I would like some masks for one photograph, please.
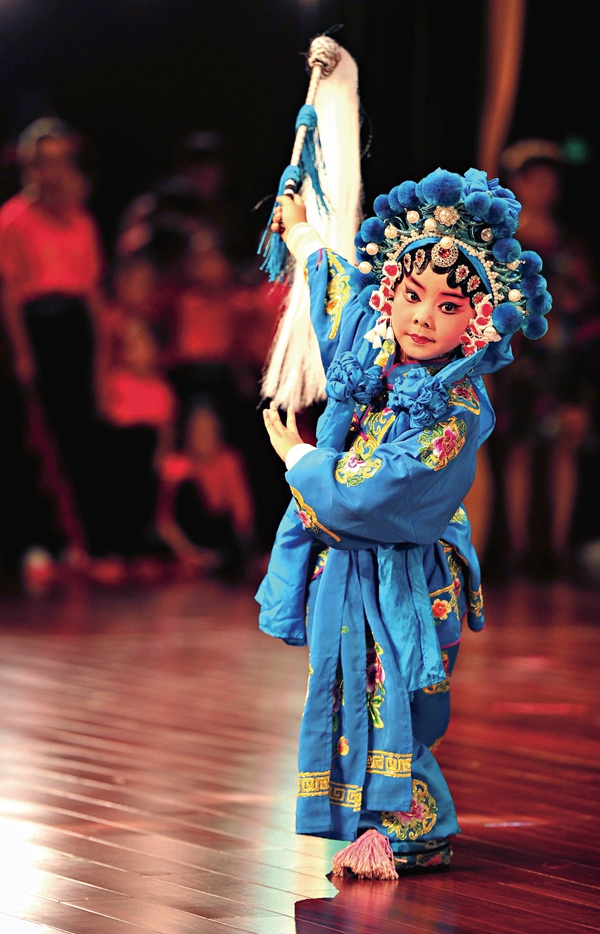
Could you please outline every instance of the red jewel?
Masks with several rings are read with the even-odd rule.
[[[376,291],[371,295],[370,302],[371,306],[377,309],[380,307],[381,302],[382,298],[380,294]]]

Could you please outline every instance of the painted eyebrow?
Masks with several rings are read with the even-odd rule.
[[[420,290],[422,291],[426,288],[423,286],[415,280],[412,276],[413,275],[408,275],[404,278],[408,280]]]
[[[466,299],[468,300],[467,296],[464,295],[457,290],[458,291],[448,292],[441,292],[440,294],[444,296],[447,296],[460,299]]]

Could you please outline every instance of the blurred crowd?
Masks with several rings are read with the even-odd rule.
[[[90,190],[81,137],[57,118],[42,118],[23,131],[14,150],[21,186],[0,208],[0,279],[2,302],[0,353],[2,456],[0,463],[0,585],[42,590],[78,575],[107,585],[211,574],[231,583],[260,576],[288,495],[281,466],[262,429],[259,393],[261,375],[282,297],[259,273],[246,220],[227,196],[227,166],[219,136],[201,131],[181,140],[172,173],[125,207],[110,260],[87,204]],[[600,457],[599,378],[594,362],[600,340],[597,287],[587,245],[560,222],[561,151],[553,142],[535,140],[518,143],[503,154],[503,178],[523,203],[521,243],[541,253],[554,302],[551,329],[542,341],[516,343],[516,362],[490,384],[499,426],[482,460],[473,505],[476,529],[491,577],[523,572],[542,579],[579,572],[595,576],[594,552],[600,533],[596,474]]]
[[[278,315],[279,297],[250,261],[244,218],[226,196],[227,171],[217,134],[196,132],[180,143],[173,173],[125,209],[109,262],[88,203],[89,180],[83,167],[82,140],[72,128],[56,118],[42,118],[23,131],[15,151],[23,186],[0,207],[0,278],[2,290],[2,417],[4,450],[0,483],[0,569],[6,580],[17,577],[34,590],[76,573],[107,584],[160,578],[167,574],[211,574],[233,582],[260,573],[288,494],[279,464],[266,439],[258,409],[261,372]]]

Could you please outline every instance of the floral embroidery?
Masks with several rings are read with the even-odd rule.
[[[399,840],[415,840],[431,831],[436,822],[438,809],[435,799],[431,795],[425,782],[417,779],[413,779],[412,791],[413,795],[409,812],[393,812],[383,811],[381,818],[382,824],[390,835],[394,833]]]
[[[451,518],[450,522],[456,524],[463,524],[467,522],[467,514],[465,510],[462,506],[459,506],[455,513]]]
[[[322,574],[326,564],[327,559],[329,552],[329,546],[325,548],[318,554],[314,569],[311,577],[311,581],[315,580],[318,577]]]
[[[419,458],[426,466],[434,470],[442,469],[457,456],[464,445],[466,438],[467,427],[464,421],[453,416],[447,422],[440,422],[431,429],[420,433],[418,440],[421,447]]]
[[[346,737],[342,736],[338,741],[337,746],[337,751],[339,756],[346,756],[349,752],[350,747],[348,741]]]
[[[424,693],[429,694],[447,693],[450,688],[450,678],[449,657],[447,651],[442,651],[441,654],[442,661],[446,674],[446,678],[442,681],[432,685],[423,688]]]
[[[336,254],[327,250],[327,256],[330,279],[327,289],[327,301],[324,312],[331,318],[331,329],[329,335],[329,340],[335,340],[339,327],[343,308],[347,302],[350,295],[350,288],[349,277]]]
[[[452,603],[449,601],[436,598],[432,603],[432,609],[434,620],[445,620],[447,619],[452,608]]]
[[[356,486],[373,476],[381,467],[383,463],[380,458],[374,458],[366,462],[360,459],[356,456],[355,452],[351,450],[339,459],[335,472],[335,477],[338,482],[342,483],[349,487]]]
[[[471,590],[469,596],[469,608],[471,613],[477,617],[482,616],[484,607],[482,588],[480,587],[475,591]]]
[[[448,392],[450,404],[457,406],[463,407],[474,414],[479,415],[481,410],[479,401],[471,382],[467,376],[464,379],[449,388]]]
[[[362,422],[357,426],[353,420],[353,427],[358,427],[358,432],[351,449],[338,460],[334,475],[337,481],[349,487],[356,486],[373,476],[383,465],[382,459],[372,456],[396,418],[395,414],[388,407],[379,412],[369,412],[363,418]]]
[[[299,491],[290,487],[291,492],[295,500],[298,507],[298,514],[303,527],[317,534],[322,530],[323,531],[339,542],[341,538],[323,526],[317,519],[315,511],[305,503]]]
[[[368,714],[371,725],[376,728],[384,728],[384,723],[379,712],[384,700],[386,691],[383,685],[385,678],[385,671],[379,657],[383,654],[383,648],[375,641],[372,646],[367,646],[366,697]]]
[[[388,403],[391,408],[405,409],[408,413],[411,427],[424,428],[432,424],[444,414],[448,407],[448,393],[436,375],[425,374],[419,369],[413,369],[406,372],[394,380],[393,387],[389,394]]]

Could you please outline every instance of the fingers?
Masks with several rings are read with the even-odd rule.
[[[287,411],[286,426],[289,430],[295,434],[298,434],[297,429],[296,419],[296,415],[294,410],[290,408]]]
[[[286,425],[283,424],[276,403],[272,401],[269,407],[263,410],[263,416],[267,430],[271,436],[271,434],[279,436],[283,436],[286,432],[290,432],[297,436],[297,429],[295,411],[290,408],[287,413]]]

